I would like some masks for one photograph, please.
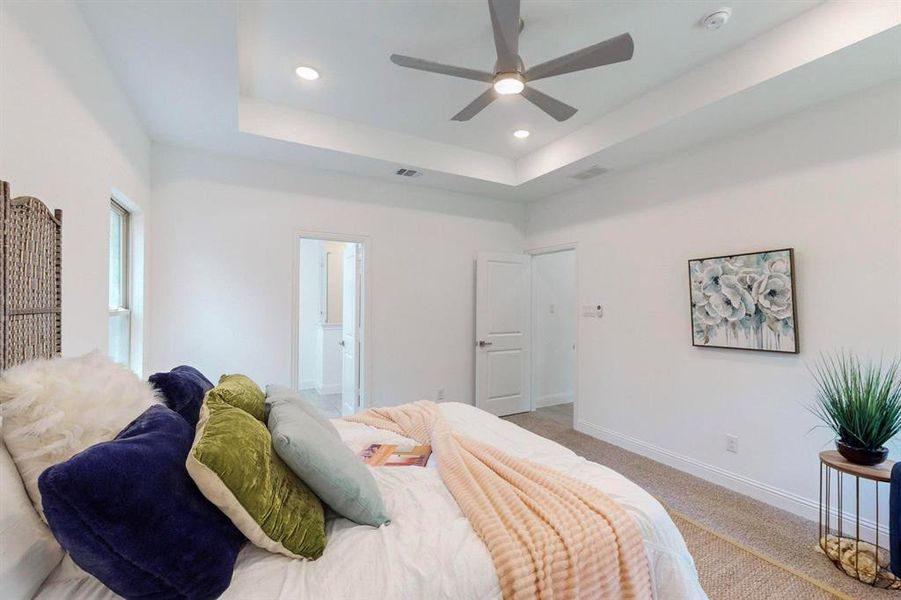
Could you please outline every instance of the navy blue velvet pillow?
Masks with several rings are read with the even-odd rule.
[[[174,368],[169,372],[156,373],[148,378],[149,382],[161,392],[168,407],[183,416],[192,427],[196,427],[199,416],[199,412],[205,395],[214,386],[205,376],[192,366],[183,365]]]
[[[154,405],[126,427],[114,440],[94,445],[64,462],[50,467],[41,474],[38,482],[46,518],[55,537],[78,565],[125,598],[147,600],[181,598],[195,600],[216,598],[229,586],[236,558],[244,538],[225,515],[202,495],[186,471],[185,463],[195,432],[180,415],[161,405]]]

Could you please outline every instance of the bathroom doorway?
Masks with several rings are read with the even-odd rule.
[[[303,234],[298,237],[296,248],[297,279],[296,304],[295,389],[327,416],[336,417],[354,414],[364,406],[365,314],[364,305],[365,240],[343,235]]]

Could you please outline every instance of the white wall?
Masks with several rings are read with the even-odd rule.
[[[829,445],[830,437],[804,409],[815,393],[807,366],[822,352],[848,348],[872,356],[901,354],[901,87],[896,83],[806,112],[754,131],[636,170],[607,175],[592,186],[535,204],[530,211],[526,242],[533,247],[576,241],[579,245],[580,302],[602,304],[607,310],[603,320],[580,318],[579,429],[812,517],[818,490],[818,453]],[[801,355],[692,348],[686,260],[694,258],[794,246]],[[726,433],[739,436],[739,454],[725,452]]]
[[[37,196],[52,209],[63,209],[63,353],[72,355],[107,346],[109,200],[114,193],[129,207],[136,210],[132,240],[136,274],[143,270],[144,212],[149,204],[150,143],[76,7],[68,2],[4,2],[0,13],[0,177],[10,182],[12,195]],[[135,323],[139,327],[143,317],[143,290],[139,276],[132,286],[136,294]],[[142,348],[140,337],[134,335],[133,366],[140,369]]]
[[[576,375],[575,352],[577,319],[576,296],[576,258],[574,250],[534,255],[531,262],[532,291],[532,400],[535,407],[549,406],[573,401],[574,385]]]
[[[234,371],[245,372],[260,383],[290,383],[292,366],[293,246],[298,230],[313,230],[370,236],[369,272],[371,329],[367,347],[371,364],[371,404],[392,405],[435,396],[436,389],[445,387],[447,400],[472,402],[473,356],[474,259],[478,251],[518,251],[523,245],[519,224],[525,211],[522,206],[419,187],[385,183],[349,176],[155,145],[153,166],[154,198],[152,254],[155,274],[150,288],[154,326],[149,359],[154,370],[184,363],[194,364],[211,377]]]

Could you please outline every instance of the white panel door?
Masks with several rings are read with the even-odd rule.
[[[343,286],[342,335],[340,344],[343,348],[342,371],[342,416],[353,415],[359,407],[359,386],[360,382],[359,371],[359,338],[358,331],[360,319],[360,275],[357,244],[348,243],[344,252],[343,263]]]
[[[530,275],[529,256],[504,253],[480,253],[477,259],[476,274],[476,384],[475,394],[477,407],[500,416],[531,411],[530,368]]]

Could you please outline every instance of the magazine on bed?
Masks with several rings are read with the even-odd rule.
[[[367,465],[374,466],[426,466],[431,453],[431,447],[427,445],[422,445],[404,448],[393,444],[382,444],[376,443],[370,445],[360,452],[360,456]]]

